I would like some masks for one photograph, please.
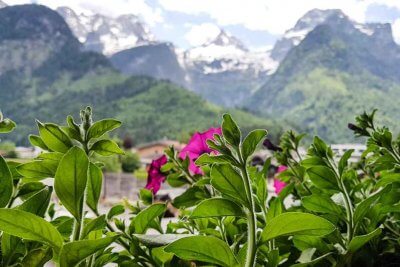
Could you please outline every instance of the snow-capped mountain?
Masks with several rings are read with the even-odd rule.
[[[6,7],[8,5],[6,3],[0,0],[0,8]]]
[[[126,15],[122,15],[115,18],[110,17],[99,14],[95,14],[91,15],[82,13],[78,14],[68,7],[58,7],[57,12],[62,15],[79,41],[83,43],[85,48],[88,50],[100,52],[106,55],[111,55],[126,49],[129,49],[136,46],[147,44],[153,42],[155,38],[147,26],[135,15],[130,14]]]
[[[281,61],[285,58],[286,54],[294,47],[300,44],[301,42],[307,35],[310,32],[317,26],[326,23],[330,18],[334,17],[338,18],[342,18],[346,17],[354,26],[357,29],[361,32],[370,35],[374,34],[375,30],[379,29],[380,26],[376,23],[366,24],[358,23],[350,19],[339,9],[331,9],[325,10],[317,9],[313,9],[308,11],[305,15],[298,20],[294,27],[286,31],[284,35],[277,41],[273,48],[271,52],[271,56],[274,60]]]
[[[203,74],[218,73],[226,71],[253,71],[257,73],[263,72],[267,73],[271,73],[277,68],[277,62],[273,60],[269,57],[269,52],[251,52],[240,40],[221,29],[217,36],[201,46],[192,48],[184,52],[183,59],[187,67],[191,68],[193,67],[202,68]]]

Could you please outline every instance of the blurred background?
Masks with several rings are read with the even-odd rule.
[[[223,112],[230,112],[245,132],[257,127],[269,129],[271,139],[277,141],[284,130],[292,129],[321,137],[344,151],[357,143],[346,126],[357,114],[377,108],[382,122],[397,131],[400,111],[400,20],[400,0],[306,0],[302,1],[286,0],[115,0],[111,1],[57,0],[34,1],[0,0],[0,110],[19,125],[11,135],[5,135],[0,145],[0,153],[9,157],[32,158],[40,152],[30,147],[27,135],[36,132],[34,119],[60,122],[70,113],[77,119],[79,110],[87,105],[93,106],[96,119],[114,117],[124,122],[114,138],[130,153],[124,158],[110,158],[108,168],[110,172],[137,172],[137,177],[146,177],[145,166],[172,144],[179,148],[185,143],[193,132],[219,125]]]

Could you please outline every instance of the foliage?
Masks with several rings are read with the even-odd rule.
[[[125,154],[121,159],[121,167],[123,172],[132,173],[139,169],[141,165],[139,155],[131,152],[125,152]]]
[[[299,149],[304,136],[291,131],[285,132],[278,146],[266,140],[267,130],[257,128],[245,136],[229,114],[223,115],[222,132],[205,141],[212,153],[202,152],[195,163],[202,168],[194,173],[190,157],[184,157],[172,147],[165,152],[169,160],[159,169],[169,186],[186,188],[184,192],[169,203],[155,201],[156,196],[150,190],[142,189],[137,202],[114,205],[106,214],[99,214],[98,203],[102,186],[102,164],[96,160],[95,154],[121,154],[122,150],[105,134],[119,126],[120,121],[109,119],[93,122],[91,107],[81,111],[79,124],[69,116],[66,125],[38,122],[39,135],[30,137],[32,144],[45,150],[37,159],[21,164],[0,158],[0,206],[1,256],[2,266],[42,266],[50,260],[61,266],[102,266],[112,263],[122,266],[190,266],[196,265],[237,266],[386,266],[399,261],[399,190],[400,138],[394,138],[388,128],[377,126],[374,120],[375,112],[361,114],[349,127],[356,135],[368,138],[368,147],[357,165],[349,160],[353,151],[349,150],[339,158],[321,138],[315,136],[306,155],[301,155]],[[251,159],[261,142],[273,150],[275,160],[289,168],[277,176],[288,185],[276,196],[268,196],[266,175],[269,170],[271,159],[266,160],[264,166],[251,166]],[[52,202],[53,188],[44,184],[41,180],[49,177],[54,179],[54,192],[69,215],[59,217]],[[166,228],[162,226],[161,220],[170,204],[179,209],[179,220],[168,224]],[[282,204],[291,198],[293,204],[288,206]],[[148,234],[150,228],[154,233]]]

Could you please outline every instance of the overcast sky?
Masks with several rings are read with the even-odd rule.
[[[10,5],[34,2],[43,4],[53,8],[60,6],[68,6],[79,12],[89,12],[100,13],[111,16],[130,13],[138,15],[150,26],[157,39],[171,41],[183,48],[201,44],[220,27],[241,39],[249,47],[255,49],[262,49],[273,44],[276,39],[288,29],[292,27],[299,18],[309,10],[315,8],[326,9],[337,8],[341,9],[354,20],[361,22],[385,22],[392,23],[395,37],[400,42],[400,0],[96,0],[90,1],[86,0],[2,0]]]

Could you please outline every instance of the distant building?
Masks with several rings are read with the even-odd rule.
[[[42,151],[41,149],[34,147],[16,147],[15,150],[19,158],[27,159],[31,159],[37,157]]]
[[[354,150],[354,151],[351,156],[350,161],[355,162],[361,159],[362,154],[366,149],[366,145],[362,144],[333,144],[332,143],[331,148],[333,152],[338,158],[342,157],[344,153],[351,149]]]
[[[146,164],[151,162],[154,159],[161,156],[164,152],[164,150],[165,150],[171,146],[175,146],[174,147],[178,152],[182,149],[185,144],[183,144],[175,140],[162,139],[157,141],[152,142],[143,144],[131,149],[135,152],[140,156],[142,163]]]

